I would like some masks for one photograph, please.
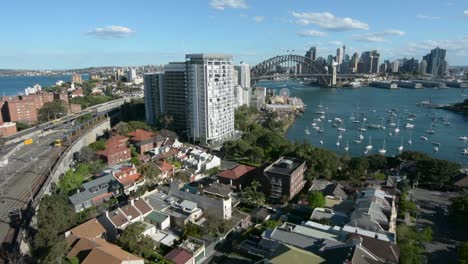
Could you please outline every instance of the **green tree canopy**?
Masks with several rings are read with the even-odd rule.
[[[38,117],[39,121],[43,122],[47,122],[58,118],[67,114],[68,112],[66,107],[64,101],[60,100],[55,101],[43,103],[45,104],[39,109],[38,113]]]
[[[244,188],[243,189],[241,195],[241,200],[246,203],[249,204],[256,205],[260,205],[264,204],[266,200],[265,196],[260,190],[261,185],[259,181],[254,180],[250,185]]]
[[[468,193],[465,193],[452,199],[452,203],[450,207],[450,218],[458,225],[462,227],[468,227]]]
[[[318,191],[314,191],[309,194],[308,199],[309,206],[313,209],[319,207],[324,207],[326,203],[325,198],[322,193]]]

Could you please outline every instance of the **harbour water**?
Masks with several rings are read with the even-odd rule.
[[[51,76],[0,76],[0,96],[8,96],[15,95],[19,93],[24,93],[24,88],[31,87],[36,84],[40,84],[42,87],[53,86],[57,81],[62,80],[66,82],[71,82],[71,75],[55,75]],[[88,75],[82,75],[83,80],[87,80]]]
[[[468,164],[468,156],[462,154],[464,148],[468,148],[468,141],[461,141],[459,137],[468,136],[468,117],[442,109],[420,107],[415,104],[432,97],[432,102],[438,104],[450,104],[464,100],[461,90],[456,88],[442,89],[405,89],[391,90],[379,88],[365,87],[354,89],[342,88],[338,89],[322,88],[308,86],[296,81],[257,82],[257,86],[262,86],[278,91],[284,88],[288,88],[291,96],[298,96],[308,107],[302,116],[298,117],[286,135],[289,140],[296,141],[307,141],[314,145],[332,150],[343,155],[348,142],[348,151],[351,156],[365,155],[366,147],[371,139],[372,150],[368,151],[367,155],[378,153],[379,149],[383,148],[384,138],[385,142],[386,155],[393,156],[399,153],[398,147],[402,145],[404,150],[423,152],[437,158],[449,160],[466,165]],[[362,143],[353,142],[360,139],[359,127],[367,129],[362,134]],[[369,124],[383,125],[385,129],[368,128]],[[313,129],[312,122],[324,131],[320,133]],[[325,112],[321,122],[315,121],[322,115],[315,112]],[[399,124],[399,133],[395,133],[396,126],[391,126],[390,123]],[[406,123],[414,124],[414,128],[404,128]],[[342,123],[337,122],[335,118],[341,119]],[[341,137],[338,128],[342,128]],[[411,137],[412,144],[407,143]],[[307,129],[311,134],[305,133]],[[427,140],[420,138],[425,136]]]

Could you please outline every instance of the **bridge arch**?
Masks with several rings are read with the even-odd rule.
[[[285,55],[280,55],[270,58],[259,63],[251,68],[251,77],[253,81],[260,79],[263,77],[270,76],[276,72],[277,66],[285,65],[289,65],[289,67],[299,67],[299,71],[297,68],[294,75],[300,75],[306,73],[306,74],[315,75],[319,78],[319,82],[320,82],[329,86],[330,82],[326,77],[329,73],[325,65],[321,65],[307,57],[299,55],[289,54]]]

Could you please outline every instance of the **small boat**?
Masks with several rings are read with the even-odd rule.
[[[339,130],[337,131],[340,131],[345,132],[346,130],[343,126],[343,125],[337,129]]]
[[[323,145],[323,140],[321,140],[319,141],[320,145]]]
[[[309,130],[307,129],[304,130],[305,134],[310,135],[311,134]]]
[[[314,113],[317,114],[324,115],[325,113],[325,111],[319,110]]]
[[[403,138],[402,136],[400,146],[397,147],[398,151],[401,152],[402,152],[404,148],[403,145]]]
[[[363,142],[362,141],[357,139],[356,139],[352,141],[354,142],[353,143],[359,144]]]
[[[405,126],[405,128],[414,128],[414,124],[406,123]]]
[[[374,109],[372,109],[368,111],[375,113],[377,110]]]
[[[313,127],[318,125],[317,124],[317,123],[314,122],[310,124],[313,126]]]
[[[335,123],[331,126],[335,127],[339,126]]]
[[[438,152],[439,150],[440,149],[436,146],[434,146],[434,149],[433,147],[434,152]]]
[[[417,117],[416,116],[414,113],[410,113],[408,116],[408,117],[413,118]]]
[[[338,140],[336,143],[337,148],[338,147],[340,146],[340,142]]]
[[[362,121],[358,120],[353,120],[352,123],[360,123]]]
[[[367,155],[368,154],[368,150],[365,150],[364,153],[364,155]]]
[[[341,119],[337,117],[335,118],[334,119],[334,120],[340,123],[342,123],[342,119]]]
[[[323,127],[322,124],[320,124],[320,128],[316,131],[319,133],[324,133]]]
[[[362,135],[362,131],[360,131],[359,139],[362,140],[364,139],[364,136]]]
[[[366,151],[368,151],[372,150],[373,147],[371,143],[371,136],[369,136],[369,143],[366,147]]]
[[[397,126],[394,130],[395,133],[399,133],[400,132],[399,125],[399,119],[397,122]]]
[[[384,137],[383,146],[382,148],[378,150],[379,154],[384,155],[386,154],[385,143],[385,139]]]
[[[442,144],[438,142],[432,142],[432,145],[436,146],[440,146]]]
[[[412,140],[411,133],[408,141],[408,144],[411,145],[412,144]]]
[[[368,130],[366,128],[362,128],[362,127],[358,129],[359,131],[364,132]]]
[[[468,148],[465,148],[462,152],[463,155],[468,155]]]
[[[346,152],[349,150],[348,140],[347,139],[346,146],[344,149]]]
[[[328,119],[327,122],[330,123],[333,121],[330,119]]]
[[[320,117],[321,119],[325,119],[325,115],[321,115]]]
[[[426,129],[426,133],[431,134],[435,134],[435,130],[433,129],[428,129],[427,131]]]
[[[420,137],[420,138],[425,141],[429,140],[428,139],[427,137],[423,136]]]
[[[342,137],[341,130],[338,137],[338,139],[342,139]]]
[[[376,129],[380,129],[381,127],[381,125],[377,124],[368,124],[367,127],[369,128]]]
[[[446,126],[450,126],[451,124],[451,122],[447,121],[446,121],[442,123]]]
[[[468,140],[468,136],[461,136],[463,137],[459,137],[459,140],[467,141]]]
[[[407,121],[412,122],[414,121],[414,118],[407,118]]]

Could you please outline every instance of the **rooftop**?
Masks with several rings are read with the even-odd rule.
[[[218,177],[221,177],[231,179],[237,179],[250,172],[251,171],[255,170],[255,167],[253,167],[241,164],[237,166],[232,169],[228,169],[223,171],[218,174]]]
[[[111,192],[113,187],[118,187],[119,185],[118,181],[110,174],[105,174],[105,175],[97,178],[91,181],[84,183],[78,193],[73,194],[69,198],[70,202],[74,205],[80,204],[86,201],[92,200],[95,197]]]
[[[90,238],[94,238],[99,237],[106,232],[105,228],[98,222],[96,218],[92,218],[86,222],[78,226],[77,226],[70,230],[71,234],[72,234],[78,237]]]
[[[158,211],[152,211],[147,217],[146,215],[146,219],[148,219],[152,222],[159,223],[161,223],[169,217],[169,216],[165,214]]]
[[[175,263],[176,264],[185,264],[193,257],[192,254],[184,250],[179,248],[175,248],[166,255],[165,258]]]
[[[142,141],[149,140],[156,136],[156,134],[155,133],[140,129],[136,129],[138,130],[133,131],[127,134],[132,137],[131,138],[132,141]]]
[[[270,259],[268,263],[275,264],[292,264],[290,263],[299,264],[313,264],[324,263],[326,260],[317,255],[313,253],[291,246],[284,245],[280,245],[275,251],[275,256]]]
[[[276,161],[265,169],[266,174],[267,173],[271,173],[285,175],[289,176],[295,170],[304,162],[294,158],[289,158],[281,157]]]

